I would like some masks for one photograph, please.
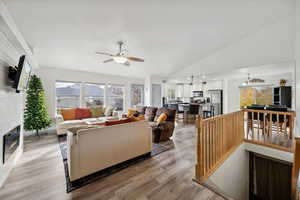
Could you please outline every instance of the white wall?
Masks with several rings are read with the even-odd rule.
[[[13,155],[9,159],[4,165],[2,161],[3,159],[3,136],[9,131],[19,125],[22,125],[23,105],[23,94],[19,93],[18,95],[14,90],[7,86],[7,68],[8,64],[0,60],[0,114],[1,112],[0,119],[0,188],[8,176],[10,171],[13,167],[17,158],[19,157],[23,150],[23,130],[21,127],[20,145]]]
[[[144,80],[136,79],[132,79],[125,77],[110,75],[103,74],[90,72],[77,71],[73,70],[68,70],[49,67],[41,67],[35,71],[40,76],[42,80],[43,86],[45,90],[46,99],[48,107],[48,111],[51,118],[55,118],[56,98],[55,85],[55,81],[72,81],[76,82],[99,83],[104,83],[123,84],[125,87],[125,105],[124,110],[130,109],[130,89],[132,83],[137,84],[144,84]]]
[[[144,79],[145,83],[145,105],[148,106],[156,106],[158,105],[153,105],[153,101],[152,97],[153,93],[152,88],[152,84],[156,84],[161,86],[161,92],[160,96],[163,97],[165,96],[166,92],[168,87],[167,84],[163,84],[163,80],[164,82],[166,79],[165,77],[151,76],[152,75],[148,76]],[[158,102],[159,100],[162,104],[162,98],[156,101]],[[157,96],[159,96],[158,93]]]
[[[228,159],[213,173],[205,183],[211,187],[216,191],[228,197],[240,200],[248,200],[249,190],[249,152],[253,152],[259,154],[264,155],[268,157],[277,159],[293,163],[293,153],[288,152],[275,149],[259,145],[245,142],[239,146],[234,153],[232,153]]]
[[[247,151],[245,151],[243,143],[222,165],[222,166],[217,169],[214,174],[210,176],[208,180],[205,183],[211,186],[217,191],[226,195],[227,196],[232,197],[236,199],[243,200],[248,200],[249,182],[249,155]]]
[[[299,135],[300,121],[300,82],[300,1],[297,0],[296,3],[296,34],[295,51],[296,69],[296,108],[296,112],[297,112],[296,116],[298,116],[297,119],[296,128],[297,126],[297,132]]]
[[[7,79],[7,66],[17,66],[20,55],[26,54],[26,59],[34,68],[38,67],[35,59],[29,47],[22,36],[15,24],[7,9],[1,0],[0,2],[0,103],[0,164],[0,187],[2,186],[16,162],[23,152],[23,119],[24,99],[24,95],[21,93],[16,94],[15,89],[12,89]],[[7,160],[5,164],[2,163],[3,149],[3,135],[20,124],[21,126],[20,141],[20,145],[11,157]]]
[[[245,78],[241,79],[238,79],[235,78],[231,79],[227,79],[225,80],[226,84],[226,90],[224,94],[225,109],[225,113],[228,113],[236,111],[240,109],[240,90],[239,86],[241,86],[246,79]],[[287,80],[287,85],[293,87],[293,92],[292,90],[293,95],[292,102],[292,106],[293,110],[295,107],[295,97],[294,99],[295,94],[294,85],[295,85],[294,76],[292,72],[291,72],[283,74],[270,76],[264,76],[254,77],[256,78],[260,78],[264,79],[266,83],[274,84],[274,87],[279,86],[279,82],[282,78]]]

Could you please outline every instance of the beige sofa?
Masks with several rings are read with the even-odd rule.
[[[64,120],[63,116],[61,114],[57,114],[56,117],[56,126],[57,134],[60,135],[67,134],[67,130],[70,128],[75,127],[81,125],[85,125],[88,123],[86,122],[102,121],[104,122],[108,120],[114,120],[118,119],[118,113],[114,111],[113,116],[104,117],[94,118],[89,118],[78,120]]]
[[[117,164],[144,154],[150,153],[152,149],[152,133],[148,123],[144,121],[137,121],[128,123],[110,126],[102,126],[79,130],[75,133],[68,131],[67,139],[68,149],[68,161],[70,180],[72,181]]]

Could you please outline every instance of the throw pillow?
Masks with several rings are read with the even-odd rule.
[[[91,112],[89,108],[77,108],[75,113],[76,117],[76,119],[80,119],[91,118]]]
[[[134,121],[140,121],[145,120],[145,117],[144,116],[141,116],[137,117],[132,117],[131,119]]]
[[[103,107],[102,106],[99,106],[95,107],[91,107],[90,109],[91,113],[91,117],[96,118],[105,116],[104,115],[104,111],[105,111]]]
[[[164,113],[163,113],[158,117],[157,122],[157,124],[159,124],[165,121],[166,121],[167,117],[168,116]]]
[[[127,116],[129,117],[131,117],[136,116],[134,115],[138,113],[137,110],[133,109],[128,109]]]
[[[105,108],[105,113],[104,113],[106,117],[112,116],[114,108],[111,106],[109,106]]]
[[[73,109],[64,109],[60,110],[60,114],[62,115],[64,120],[75,120],[76,118],[76,110],[75,108]]]

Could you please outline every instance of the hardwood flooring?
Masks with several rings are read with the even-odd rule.
[[[194,125],[186,125],[180,124],[176,127],[173,139],[162,144],[173,146],[172,150],[167,151],[135,165],[76,190],[70,193],[66,193],[66,186],[62,159],[56,135],[53,131],[43,135],[39,138],[34,136],[29,136],[25,138],[25,152],[11,173],[3,188],[0,189],[0,199],[7,200],[47,200],[83,199],[92,200],[127,200],[139,199],[142,200],[165,200],[178,199],[187,200],[191,199],[212,200],[222,200],[223,198],[206,188],[192,181],[194,177],[195,161],[196,156],[195,153],[195,135],[196,133]]]

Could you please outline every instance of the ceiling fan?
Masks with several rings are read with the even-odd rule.
[[[177,83],[177,85],[188,85],[192,86],[194,83],[194,77],[192,74],[189,78],[189,82],[187,83]]]
[[[121,41],[118,42],[119,48],[119,52],[117,54],[113,54],[102,52],[96,52],[97,55],[103,55],[110,56],[111,58],[107,60],[102,61],[102,63],[106,63],[114,61],[117,63],[126,65],[127,66],[131,65],[129,61],[140,62],[144,62],[144,59],[139,58],[135,57],[132,57],[126,56],[127,52],[124,48],[123,50],[122,47],[124,43]]]

